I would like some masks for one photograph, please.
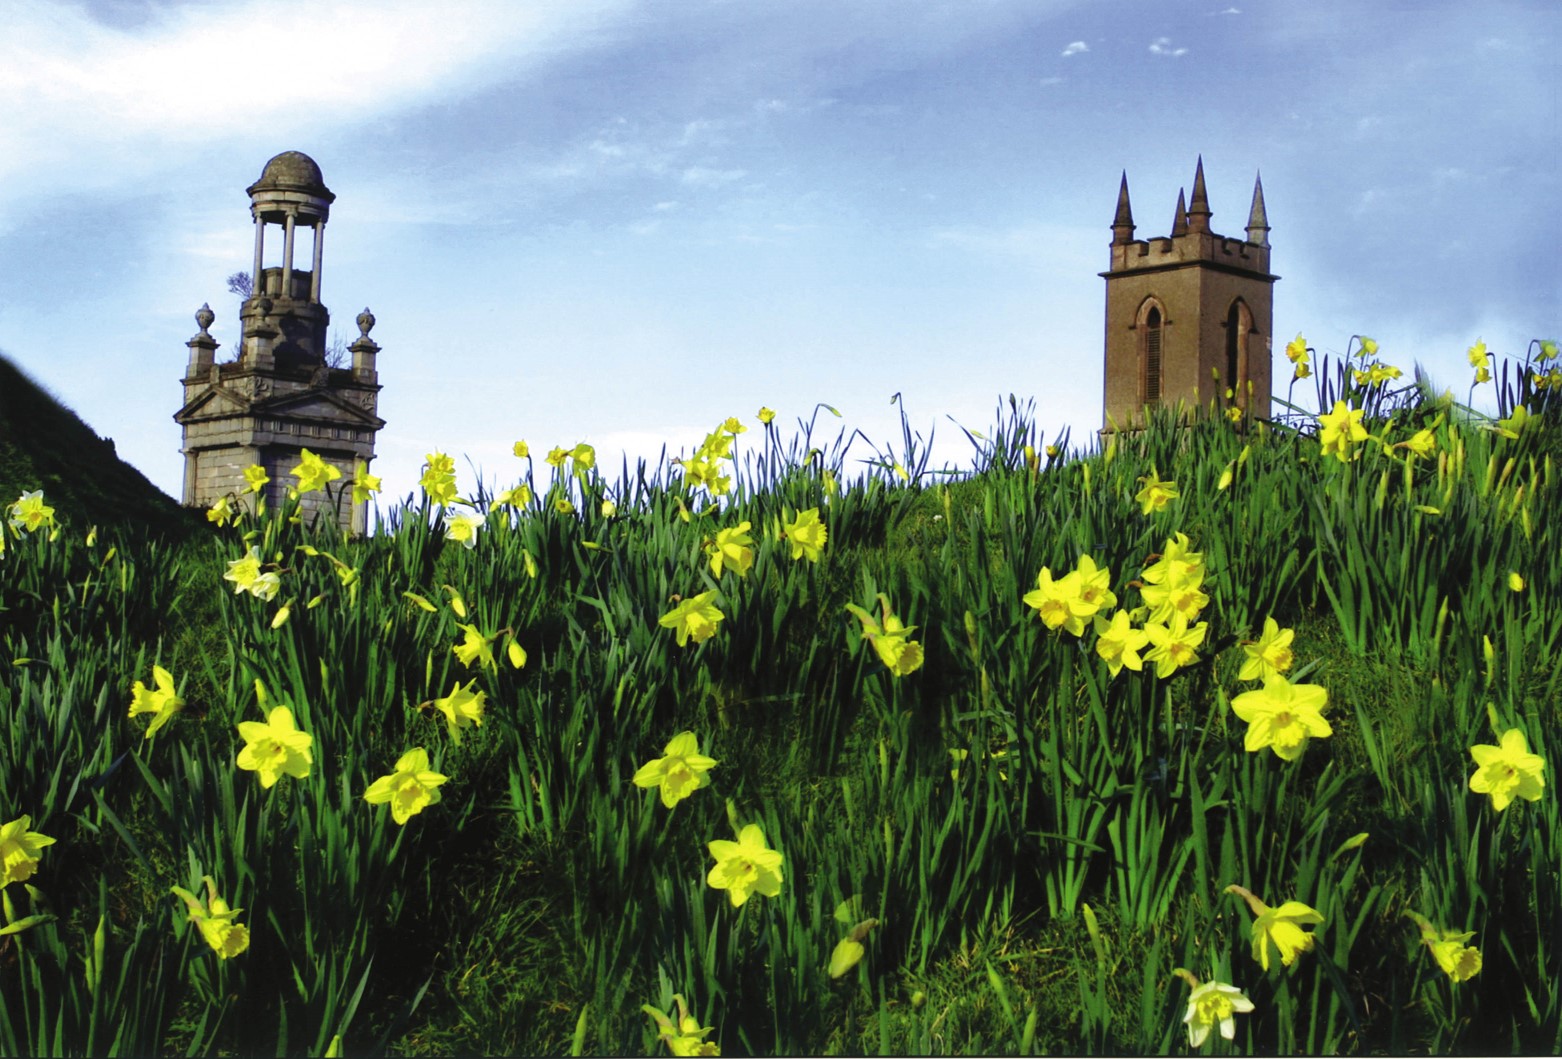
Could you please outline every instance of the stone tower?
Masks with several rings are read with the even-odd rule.
[[[271,478],[263,492],[269,508],[284,500],[302,449],[307,448],[342,471],[342,477],[302,499],[305,522],[334,518],[345,531],[364,532],[367,506],[350,503],[356,461],[372,462],[375,436],[385,422],[377,417],[377,345],[368,335],[375,321],[367,309],[356,318],[360,335],[350,347],[351,367],[327,364],[329,313],[320,300],[323,234],[333,196],[313,159],[290,150],[271,159],[248,191],[255,228],[253,289],[241,306],[242,340],[234,360],[215,363],[216,342],[208,331],[215,317],[206,304],[194,316],[201,330],[188,342],[189,363],[183,381],[184,403],[173,419],[183,427],[184,505],[205,507],[228,495],[244,495],[244,469],[258,463]],[[295,250],[300,234],[308,234],[312,251],[308,269],[295,267]],[[282,237],[278,264],[266,266],[267,227]]]
[[[1260,180],[1256,179],[1245,239],[1217,235],[1210,227],[1211,214],[1200,157],[1190,202],[1180,193],[1170,236],[1137,241],[1125,172],[1122,179],[1112,230],[1110,270],[1101,274],[1106,281],[1104,415],[1106,428],[1143,425],[1146,408],[1181,401],[1191,406],[1240,407],[1247,416],[1268,417],[1271,398],[1272,292],[1277,276],[1270,273],[1269,230]]]

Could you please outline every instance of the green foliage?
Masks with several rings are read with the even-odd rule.
[[[1248,1053],[1562,1048],[1562,828],[1557,801],[1562,575],[1548,425],[1506,435],[1443,416],[1430,458],[1407,455],[1405,422],[1433,422],[1384,400],[1356,460],[1324,459],[1311,432],[1169,412],[1081,452],[1038,453],[1035,429],[1013,401],[963,477],[931,476],[919,436],[849,467],[850,436],[814,445],[821,406],[788,443],[773,424],[734,439],[733,491],[717,504],[671,466],[558,474],[520,510],[470,498],[487,517],[472,549],[446,540],[440,505],[402,506],[367,540],[318,536],[291,520],[293,505],[175,543],[115,526],[89,542],[80,510],[56,496],[58,533],[9,531],[0,572],[0,823],[24,815],[53,839],[27,883],[8,885],[0,948],[0,1046],[9,1053],[346,1052],[643,1054],[665,1048],[642,1004],[676,1016],[678,998],[728,1053],[1164,1052],[1183,1048],[1188,987],[1173,971],[1242,986],[1256,1008],[1236,1018],[1233,1049]],[[1204,555],[1207,633],[1193,665],[1111,674],[1087,623],[1082,636],[1048,628],[1024,600],[1044,566],[1059,578],[1091,555],[1123,609],[1139,606],[1145,572],[1179,531]],[[1292,680],[1326,687],[1331,731],[1290,760],[1244,745],[1250,726],[1233,713],[1245,651],[1270,616],[1295,631]],[[1516,726],[1548,765],[1543,796],[1497,811],[1469,788],[1470,748]],[[736,905],[708,884],[709,844],[753,822],[785,857],[782,891]],[[237,763],[238,725],[281,703],[313,739],[310,774],[265,787]],[[1321,912],[1311,950],[1264,973],[1249,945],[1255,914],[1227,889],[1237,884],[1274,906],[1297,900]],[[686,729],[718,763],[706,786],[669,809],[630,777]],[[448,782],[405,826],[362,795],[415,745]],[[247,951],[220,960],[169,887],[202,893],[207,876],[250,933]],[[881,596],[924,651],[920,667],[894,677],[847,603],[878,615]],[[1482,971],[1457,984],[1439,969],[1405,912],[1474,936]],[[126,705],[157,664],[172,671],[185,707],[151,739]],[[658,618],[705,591],[724,615],[712,636],[680,646]],[[235,593],[222,574],[253,543],[283,585],[275,600]],[[705,550],[720,528],[752,524],[753,569],[712,574]],[[483,721],[454,740],[436,703],[467,684],[484,695]],[[795,557],[783,527],[817,507],[830,536],[817,562]],[[1178,483],[1178,499],[1147,514],[1134,497],[1151,471]],[[862,960],[831,979],[831,955],[844,939],[863,945]],[[493,664],[457,657],[468,627],[490,643]]]

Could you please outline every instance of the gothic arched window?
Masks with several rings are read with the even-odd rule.
[[[1139,368],[1141,405],[1154,405],[1159,403],[1162,395],[1164,335],[1165,315],[1159,303],[1154,298],[1146,300],[1141,307],[1138,327],[1139,335]]]
[[[1248,395],[1246,391],[1250,375],[1249,366],[1249,336],[1253,329],[1252,314],[1243,300],[1239,298],[1231,305],[1226,322],[1226,358],[1223,389],[1232,391],[1231,402],[1240,407],[1246,407]]]

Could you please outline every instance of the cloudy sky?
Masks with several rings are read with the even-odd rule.
[[[223,279],[250,264],[254,235],[244,191],[274,154],[293,148],[313,156],[336,195],[324,245],[323,298],[344,337],[364,305],[377,315],[384,419],[376,466],[393,494],[412,489],[424,453],[436,448],[471,458],[491,481],[516,472],[509,445],[595,444],[604,457],[692,445],[719,420],[770,405],[789,424],[824,400],[876,442],[899,437],[897,392],[918,431],[937,430],[939,456],[963,463],[970,449],[951,421],[987,428],[1002,394],[1034,397],[1048,441],[1072,424],[1076,443],[1099,424],[1105,268],[1119,174],[1126,169],[1141,239],[1169,232],[1176,198],[1203,154],[1216,232],[1242,234],[1255,172],[1262,170],[1274,245],[1276,352],[1297,330],[1331,353],[1362,332],[1405,369],[1417,361],[1463,393],[1466,347],[1478,338],[1505,354],[1562,331],[1558,251],[1562,238],[1557,55],[1562,18],[1553,2],[1051,0],[233,0],[229,2],[6,0],[0,11],[0,347],[176,498],[183,474],[175,412],[196,308],[210,301],[224,345],[236,339],[237,305]]]

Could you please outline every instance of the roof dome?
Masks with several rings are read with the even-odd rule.
[[[247,190],[252,196],[259,190],[288,190],[305,192],[332,201],[335,197],[325,186],[320,168],[308,155],[297,151],[285,151],[267,161],[259,180]]]

